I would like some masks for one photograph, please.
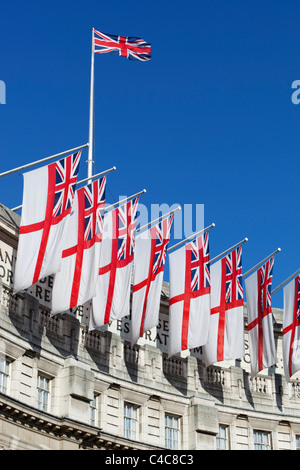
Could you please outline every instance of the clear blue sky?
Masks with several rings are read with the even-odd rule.
[[[0,79],[6,83],[6,105],[0,105],[1,159],[1,172],[88,142],[88,129],[91,38],[92,27],[107,33],[141,37],[152,43],[152,62],[138,63],[114,56],[95,55],[95,171],[101,171],[116,165],[118,170],[109,176],[107,197],[111,200],[147,188],[140,201],[149,207],[153,204],[204,204],[205,224],[216,223],[210,238],[211,258],[245,237],[250,239],[244,246],[243,257],[244,272],[280,246],[283,251],[276,256],[273,285],[275,287],[300,267],[299,244],[299,206],[300,107],[291,102],[292,81],[300,79],[300,3],[295,1],[269,2],[151,0],[84,1],[22,2],[18,0],[1,5],[0,49]],[[0,201],[10,208],[22,203],[22,175],[16,174],[0,179]],[[282,307],[282,291],[274,295],[273,306]],[[82,177],[86,177],[85,152],[81,172]]]

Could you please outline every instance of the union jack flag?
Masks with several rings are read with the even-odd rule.
[[[118,225],[119,223],[118,232],[118,260],[127,260],[133,255],[135,243],[135,237],[134,237],[136,225],[136,216],[138,204],[138,197],[132,200],[117,208],[118,214]]]
[[[187,249],[191,250],[191,291],[197,291],[201,289],[201,288],[210,287],[210,272],[209,249],[209,236],[208,231],[205,234],[200,236],[196,239],[191,242],[187,245]]]
[[[259,287],[259,292],[262,312],[266,312],[269,309],[271,309],[271,292],[273,272],[274,263],[275,255],[270,260],[265,263],[258,271]]]
[[[110,53],[119,55],[127,58],[131,60],[147,61],[151,60],[151,45],[140,38],[134,37],[128,37],[106,34],[100,32],[93,29],[94,47],[94,53]]]
[[[103,218],[105,202],[105,198],[106,176],[89,184],[83,188],[84,192],[84,199],[85,203],[84,214],[84,224],[85,228],[84,235],[84,241],[94,240],[97,235],[101,235],[103,232]]]
[[[226,290],[225,299],[226,303],[230,303],[234,301],[243,299],[242,274],[242,247],[241,245],[236,249],[234,250],[226,256],[225,260],[226,264],[226,273],[225,277],[226,281]]]
[[[168,243],[170,238],[170,234],[173,218],[173,213],[171,216],[160,222],[152,229],[155,231],[156,242],[154,262],[153,264],[152,273],[155,276],[161,270],[165,263],[166,257],[166,247]]]
[[[53,217],[57,217],[63,215],[65,211],[71,208],[73,201],[77,180],[81,151],[80,151],[69,156],[54,163],[55,169],[55,185],[54,189],[55,193],[54,202],[53,213]]]

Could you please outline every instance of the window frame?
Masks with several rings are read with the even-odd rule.
[[[136,405],[136,404],[125,401],[124,400],[123,413],[123,434],[126,439],[134,440],[138,440],[139,434],[139,412],[140,406]],[[134,411],[134,415],[128,414],[127,413],[128,410]]]
[[[165,444],[165,448],[171,450],[179,450],[180,448],[181,434],[181,417],[177,415],[170,413],[165,412],[164,429]],[[176,420],[177,426],[173,426],[174,420]],[[168,423],[168,420],[171,420],[171,423]],[[168,431],[170,432],[169,437],[168,435]],[[171,446],[167,443],[172,443]],[[173,437],[175,436],[176,438]],[[175,442],[175,447],[174,445]]]
[[[253,429],[253,449],[256,450],[271,450],[271,433],[267,431],[257,429]],[[260,440],[257,440],[258,435],[260,438]],[[265,441],[265,437],[267,441],[266,443]]]
[[[219,424],[219,431],[217,435],[216,436],[216,449],[219,450],[229,450],[230,446],[229,445],[229,426],[227,425]],[[221,431],[224,431],[224,435],[221,435]]]
[[[0,357],[0,392],[6,395],[8,394],[10,385],[11,369],[11,365],[12,361],[5,356],[4,357]],[[4,364],[3,370],[1,364]]]
[[[48,376],[45,374],[38,372],[37,377],[37,387],[36,406],[38,410],[45,412],[49,412],[50,407],[51,391],[51,383],[52,379]],[[44,379],[42,380],[49,386],[46,388],[40,384],[40,380],[40,379]],[[45,397],[47,397],[47,400],[45,400]],[[40,396],[42,397],[40,400]]]
[[[95,394],[93,400],[90,401],[89,406],[89,422],[91,426],[98,427],[98,401],[99,395]]]

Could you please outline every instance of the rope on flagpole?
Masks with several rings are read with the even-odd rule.
[[[279,248],[276,250],[268,256],[258,263],[252,268],[244,274],[241,276],[244,278],[251,274],[254,271],[261,265],[268,260],[277,253],[281,251],[281,248]]]
[[[161,216],[154,220],[153,220],[147,224],[137,229],[136,232],[140,232],[142,230],[159,221],[160,221],[165,218],[171,214],[172,214],[178,210],[181,210],[181,206],[178,206],[178,207],[171,211]]]
[[[203,233],[209,230],[214,227],[215,227],[215,224],[213,222],[211,225],[205,228],[190,236],[183,240],[171,247],[167,249],[167,253],[168,253],[174,249],[180,246],[186,242],[193,239],[202,233]]]
[[[272,295],[276,292],[282,287],[286,284],[291,280],[297,276],[297,275],[300,271],[300,269],[298,269],[295,273],[290,276],[283,282],[272,291],[271,290],[271,295]]]
[[[248,238],[246,237],[241,241],[230,248],[221,253],[217,256],[210,260],[210,264],[214,262],[220,258],[224,256],[228,253],[234,250],[235,248],[248,241]]]
[[[50,156],[34,162],[24,165],[8,171],[1,173],[0,172],[0,177],[2,177],[15,172],[37,165],[44,162],[70,153],[71,154],[79,150],[89,146],[89,143],[83,145],[66,151]]]

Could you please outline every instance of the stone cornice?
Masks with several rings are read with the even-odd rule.
[[[53,439],[71,441],[79,446],[77,448],[88,448],[116,450],[144,450],[157,449],[157,447],[149,446],[140,442],[126,439],[120,436],[113,435],[105,432],[100,428],[84,424],[66,417],[58,417],[41,411],[9,397],[4,394],[0,393],[0,416],[4,419],[15,422],[14,424],[43,434],[47,433]]]

